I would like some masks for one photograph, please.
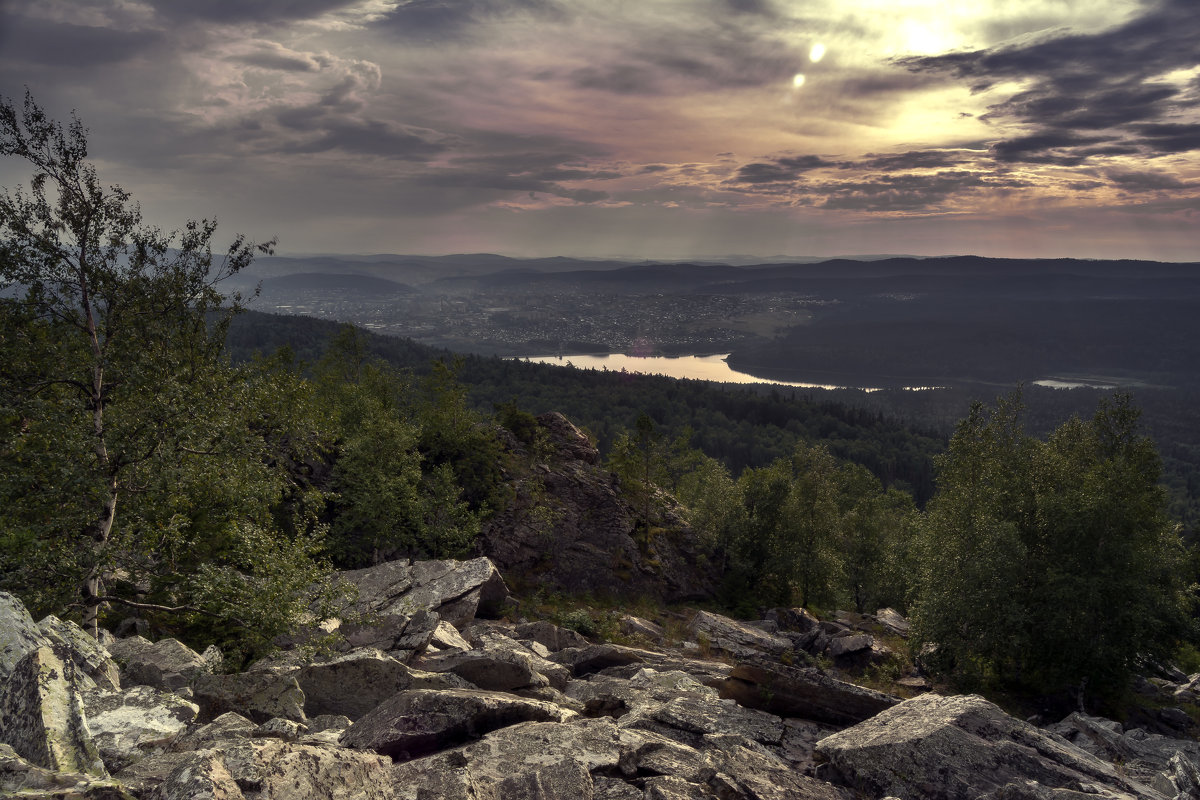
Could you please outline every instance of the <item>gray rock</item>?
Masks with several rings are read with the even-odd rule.
[[[584,765],[573,759],[569,758],[552,763],[538,766],[503,779],[496,788],[495,793],[497,797],[516,800],[594,800],[594,787],[590,774]]]
[[[164,750],[194,722],[199,710],[197,706],[174,695],[146,686],[136,686],[122,692],[87,692],[84,696],[84,705],[89,729],[104,763],[110,772],[115,773],[144,757]]]
[[[358,610],[383,616],[393,615],[411,617],[420,611],[431,611],[461,631],[478,613],[484,616],[494,615],[508,596],[508,590],[495,566],[486,557],[468,561],[423,561],[419,562],[395,561],[364,569],[340,573],[340,578],[358,587]]]
[[[1140,781],[1151,783],[1161,774],[1171,770],[1170,761],[1179,754],[1200,764],[1200,743],[1192,739],[1176,739],[1137,729],[1126,732],[1118,722],[1074,712],[1059,723],[1047,726],[1046,730],[1063,738],[1077,747],[1108,762],[1119,763],[1123,772]]]
[[[851,800],[851,793],[805,775],[797,771],[767,748],[742,736],[728,733],[718,733],[705,736],[703,745],[717,772],[707,782],[722,797],[745,797],[757,800]]]
[[[448,651],[419,661],[422,669],[432,672],[451,672],[480,688],[503,691],[548,686],[562,690],[573,673],[566,667],[542,657],[516,641],[497,633],[484,633],[471,638],[476,648],[466,651]]]
[[[108,649],[114,660],[122,665],[121,678],[125,685],[145,685],[164,690],[172,691],[186,687],[199,677],[212,673],[212,665],[192,649],[174,639],[164,639],[154,643],[135,635],[116,642]]]
[[[1149,787],[1119,774],[1113,766],[1057,737],[1011,717],[978,695],[943,697],[927,693],[879,713],[871,719],[819,741],[815,756],[828,762],[829,771],[854,788],[876,796],[887,794],[936,800],[991,796],[1030,797],[1030,781],[1043,789],[1064,790],[1111,798],[1159,796]]]
[[[250,737],[257,726],[254,722],[235,712],[226,712],[209,722],[187,732],[174,742],[173,749],[180,752],[193,751],[213,748],[231,740]]]
[[[41,646],[27,653],[11,670],[0,686],[0,743],[9,744],[19,756],[40,767],[57,772],[79,772],[102,778],[108,776],[87,725],[82,699],[83,686],[77,670],[70,658],[61,658],[49,646]]]
[[[332,659],[308,665],[295,672],[294,677],[304,695],[304,710],[306,715],[344,715],[353,720],[360,718],[400,691],[417,688],[470,688],[470,684],[453,674],[436,674],[412,668],[394,658],[374,649],[359,649]]]
[[[720,615],[700,611],[689,624],[689,629],[702,643],[706,642],[712,650],[725,653],[738,659],[749,658],[763,654],[777,656],[792,648],[790,640],[776,635],[767,633],[754,627]]]
[[[619,624],[622,634],[637,639],[641,639],[653,643],[661,643],[665,637],[665,631],[660,625],[633,615],[623,615],[620,619]]]
[[[1190,716],[1180,708],[1174,707],[1167,707],[1159,710],[1158,715],[1161,720],[1171,726],[1180,730],[1186,730],[1192,726],[1194,722]]]
[[[865,652],[869,653],[874,643],[873,637],[864,633],[859,633],[832,638],[828,648],[828,654],[835,660],[848,658]]]
[[[261,724],[275,716],[303,723],[306,719],[304,709],[305,697],[295,677],[288,675],[276,675],[264,672],[223,675],[201,674],[192,685],[194,700],[200,708],[200,719],[206,721],[233,710]]]
[[[880,626],[890,633],[907,639],[911,632],[911,622],[893,608],[883,608],[876,611],[875,617]]]
[[[21,757],[8,744],[0,744],[0,796],[30,798],[34,800],[49,800],[56,797],[65,800],[133,800],[132,796],[114,781],[80,773],[53,771],[33,764]]]
[[[759,662],[740,664],[734,667],[720,688],[722,697],[731,698],[746,707],[764,710],[782,717],[796,717],[837,725],[853,725],[899,703],[899,698],[835,679],[813,668],[798,668]]]
[[[341,743],[348,747],[371,750],[401,760],[408,760],[482,736],[490,731],[528,721],[546,721],[563,722],[575,718],[575,714],[552,704],[501,693],[469,690],[410,690],[396,695],[352,725],[341,737]]]
[[[546,621],[540,621],[519,625],[515,628],[513,634],[515,638],[532,640],[541,643],[552,652],[557,652],[567,648],[576,648],[590,646],[588,640],[576,631],[567,628],[563,628]]]
[[[470,644],[464,639],[455,627],[440,619],[430,638],[429,643],[441,651],[452,650],[466,650],[471,648]]]
[[[392,769],[392,783],[398,800],[424,800],[428,798],[460,798],[464,800],[509,799],[497,789],[513,777],[541,771],[547,766],[573,762],[593,776],[619,774],[623,749],[622,736],[611,719],[576,719],[564,724],[549,722],[526,722],[496,730],[467,745],[396,765]]]
[[[567,648],[552,654],[551,660],[567,667],[576,678],[598,672],[606,668],[645,663],[648,656],[652,658],[657,655],[648,651],[617,645],[604,644]]]
[[[768,610],[764,616],[764,619],[775,622],[780,630],[805,634],[816,630],[819,626],[819,620],[804,608],[789,608],[781,607]]]
[[[295,721],[278,718],[273,718],[253,729],[250,738],[274,738],[289,742],[298,741],[308,730],[307,725]]]
[[[0,592],[0,681],[7,677],[21,660],[32,651],[50,644],[39,626],[35,624],[24,605],[17,596],[4,592]]]
[[[390,766],[389,759],[370,753],[286,742],[276,739],[234,741],[223,748],[194,752],[177,765],[156,790],[159,800],[197,800],[204,797],[213,800],[239,800],[250,797],[260,800],[392,800],[393,794],[388,774]]]
[[[683,737],[672,735],[688,743],[696,742],[697,747],[704,734],[723,733],[732,733],[766,744],[779,745],[783,735],[783,722],[778,716],[705,697],[686,696],[674,698],[654,711],[650,716],[657,724],[656,729],[662,732],[663,726],[688,735]],[[622,727],[632,727],[640,724],[624,717],[619,723]]]
[[[79,671],[103,691],[119,691],[121,687],[119,668],[106,649],[79,626],[72,622],[62,620],[50,614],[38,623],[39,628],[48,641],[57,646],[61,652],[67,652]]]

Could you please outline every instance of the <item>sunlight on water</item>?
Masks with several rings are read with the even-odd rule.
[[[531,356],[520,359],[538,363],[565,366],[569,363],[576,368],[614,371],[731,383],[754,383],[783,385],[792,387],[828,389],[853,388],[823,384],[772,380],[758,377],[732,370],[725,360],[729,354],[669,357],[657,356],[633,356],[622,354],[599,355]],[[877,388],[857,387],[867,391],[878,391]]]

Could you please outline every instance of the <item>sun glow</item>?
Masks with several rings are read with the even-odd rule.
[[[810,61],[814,63],[820,62],[826,54],[826,46],[822,43],[818,42],[811,47],[809,54]]]
[[[800,88],[804,86],[807,80],[805,74],[796,74],[793,78],[792,83],[794,88]]]

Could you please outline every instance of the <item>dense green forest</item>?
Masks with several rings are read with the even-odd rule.
[[[241,314],[241,298],[223,294],[220,283],[269,249],[238,238],[214,254],[215,222],[193,221],[169,235],[146,224],[127,191],[102,184],[87,157],[86,131],[48,119],[28,93],[22,110],[0,101],[0,155],[20,157],[34,171],[28,187],[0,191],[0,490],[0,589],[14,591],[37,613],[66,613],[95,634],[132,611],[195,643],[219,642],[243,666],[304,620],[342,614],[346,603],[331,571],[398,557],[451,557],[475,553],[481,525],[513,497],[511,479],[540,451],[535,412],[560,409],[592,431],[637,521],[631,535],[646,543],[661,533],[691,535],[722,577],[713,598],[735,612],[754,613],[770,604],[870,610],[889,603],[913,615],[920,645],[934,646],[928,665],[959,685],[1115,700],[1134,671],[1194,640],[1194,562],[1169,515],[1158,454],[1128,396],[1100,400],[1086,416],[1055,417],[1067,407],[1035,404],[1018,392],[990,408],[977,403],[963,409],[948,441],[941,433],[960,398],[924,394],[926,434],[895,421],[899,396],[815,396],[445,354],[407,342],[312,320]],[[1182,429],[1163,428],[1178,437],[1173,458],[1185,465],[1192,452]],[[668,520],[665,488],[682,501],[683,522]]]

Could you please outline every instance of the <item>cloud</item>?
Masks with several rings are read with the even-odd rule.
[[[984,120],[999,124],[1015,123],[1025,128],[1024,134],[999,139],[991,149],[999,161],[1077,165],[1097,156],[1138,152],[1149,157],[1200,149],[1196,125],[1178,121],[1181,115],[1196,114],[1198,101],[1194,76],[1190,86],[1175,76],[1200,64],[1200,18],[1193,0],[1157,0],[1127,22],[1092,34],[1061,30],[993,48],[960,53],[899,59],[899,63],[917,74],[946,74],[968,83],[975,92],[990,91],[1015,82],[1024,87],[990,106]]]
[[[816,155],[807,155],[794,157],[779,157],[767,162],[757,162],[741,165],[730,181],[734,183],[759,184],[766,184],[795,181],[804,173],[816,169],[839,166],[838,162],[827,161]]]
[[[469,35],[485,23],[517,14],[561,20],[569,16],[568,6],[554,0],[402,0],[394,8],[382,15],[377,24],[378,28],[406,38],[442,41]]]
[[[244,43],[244,51],[230,56],[231,61],[249,66],[276,70],[302,72],[316,72],[331,65],[332,60],[329,56],[292,50],[276,42],[264,40],[255,40]]]
[[[224,24],[269,23],[274,24],[312,19],[356,4],[360,0],[150,0],[150,4],[163,19],[178,21],[201,21]]]
[[[1138,193],[1187,188],[1187,184],[1173,176],[1158,172],[1109,170],[1104,174],[1110,181],[1124,191]]]
[[[4,6],[0,3],[0,58],[42,66],[84,69],[109,66],[132,60],[154,51],[162,46],[165,38],[157,32],[141,30],[122,30],[111,27],[60,22],[31,16],[20,17],[5,13]]]

